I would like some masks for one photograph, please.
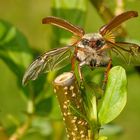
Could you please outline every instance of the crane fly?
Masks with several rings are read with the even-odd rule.
[[[65,65],[67,59],[70,63],[71,61],[72,69],[73,71],[75,68],[75,62],[78,61],[78,70],[80,78],[82,81],[81,67],[85,66],[83,65],[87,65],[92,69],[93,69],[97,67],[106,67],[105,76],[105,81],[107,81],[107,76],[112,63],[112,58],[110,55],[112,52],[116,54],[123,59],[129,64],[140,65],[140,57],[138,58],[140,55],[140,46],[136,44],[132,43],[124,42],[119,42],[115,41],[115,37],[113,33],[113,31],[125,21],[134,17],[138,17],[138,13],[135,11],[127,11],[115,17],[107,24],[101,27],[97,33],[88,33],[86,34],[84,30],[81,28],[72,24],[67,21],[57,17],[47,17],[42,20],[43,25],[44,24],[49,24],[54,25],[60,28],[62,28],[70,32],[75,36],[75,40],[70,44],[64,47],[55,49],[47,52],[38,57],[28,68],[25,73],[23,79],[22,83],[25,85],[28,81],[37,79],[37,78],[41,73],[50,71],[57,68],[57,67],[60,63]]]

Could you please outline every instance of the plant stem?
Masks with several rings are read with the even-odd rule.
[[[8,140],[8,137],[4,128],[0,125],[0,139],[3,140]]]
[[[88,123],[84,117],[81,116],[87,116],[85,115],[86,113],[84,107],[83,101],[77,80],[76,79],[73,72],[68,72],[60,75],[54,80],[54,90],[58,98],[59,103],[60,105],[61,111],[63,115],[63,119],[65,123],[66,126],[67,136],[69,139],[70,140],[90,140],[89,137],[89,127]],[[73,112],[70,108],[71,104],[74,109],[73,108]],[[78,113],[76,112],[80,112],[81,115],[77,115]]]
[[[22,139],[22,137],[26,132],[30,125],[32,121],[32,117],[33,116],[29,115],[26,122],[21,126],[17,128],[16,132],[12,134],[12,136],[8,139],[11,140],[19,140],[21,137]]]
[[[99,130],[100,126],[98,122],[97,107],[97,98],[95,94],[96,93],[92,91],[94,90],[90,90],[89,85],[88,86],[85,82],[84,84],[84,88],[81,89],[83,100],[85,105],[86,113],[88,117],[88,121],[90,126],[89,136],[93,138],[91,139],[94,140],[92,139],[97,140],[99,137]]]
[[[124,1],[122,0],[116,0],[116,3],[117,7],[116,5],[115,15],[117,15],[123,12],[124,12]]]

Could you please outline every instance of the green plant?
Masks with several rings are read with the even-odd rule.
[[[2,132],[11,139],[25,139],[31,135],[31,134],[38,133],[48,139],[55,138],[59,139],[63,139],[63,127],[59,130],[62,135],[57,134],[59,133],[57,127],[53,125],[53,121],[57,122],[62,120],[60,111],[58,107],[58,104],[54,96],[52,96],[53,92],[52,81],[55,77],[63,72],[69,70],[69,66],[57,72],[52,72],[48,74],[44,74],[35,81],[24,87],[21,85],[22,77],[26,69],[33,59],[41,53],[31,48],[26,39],[22,33],[17,30],[14,26],[6,22],[2,21],[0,23],[0,57],[7,65],[12,72],[16,75],[17,81],[17,85],[20,91],[22,91],[22,96],[24,96],[26,103],[24,110],[20,113],[20,117],[16,117],[13,115],[10,116],[10,124],[5,126],[3,122],[1,122],[3,127]],[[78,117],[83,118],[87,121],[91,128],[88,127],[88,136],[97,138],[101,140],[106,139],[103,134],[99,134],[99,130],[102,131],[105,125],[117,117],[123,108],[126,102],[126,77],[125,72],[123,68],[119,66],[113,68],[110,72],[106,90],[104,94],[99,85],[94,83],[91,78],[90,79],[91,75],[97,77],[95,76],[99,74],[96,72],[88,75],[89,71],[86,67],[83,71],[85,78],[84,88],[78,85],[81,92],[85,110],[84,114],[76,108],[73,104],[70,104],[69,108],[73,114]],[[79,5],[77,4],[79,1],[72,2],[72,3],[53,0],[52,3],[52,14],[69,20],[74,24],[79,26],[84,27],[87,11],[87,1],[81,0]],[[71,35],[65,31],[54,28],[53,29],[54,35],[52,38],[52,42],[51,44],[52,48],[66,43]],[[57,132],[52,133],[52,129],[56,129]],[[100,81],[100,76],[96,78]],[[61,123],[59,126],[63,126]],[[87,80],[91,79],[91,81]]]
[[[95,83],[89,82],[88,84],[86,80],[82,85],[79,86],[77,81],[76,83],[76,78],[72,78],[71,73],[63,74],[56,78],[55,83],[54,81],[56,95],[57,94],[64,120],[66,124],[67,132],[68,137],[69,135],[69,139],[81,139],[83,138],[88,139],[103,140],[108,138],[99,134],[100,130],[103,126],[104,125],[110,122],[118,116],[123,109],[126,103],[127,97],[127,81],[125,71],[122,67],[118,66],[111,68],[109,75],[108,82],[106,87],[105,94],[97,85],[95,90]],[[75,77],[74,74],[73,77]]]

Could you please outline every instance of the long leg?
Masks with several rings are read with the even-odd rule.
[[[81,71],[81,65],[80,64],[82,63],[79,63],[78,66],[78,71],[80,79],[80,82],[83,82],[83,77]]]
[[[71,63],[72,71],[76,70],[75,69],[75,63],[76,59],[74,54],[73,57],[71,59]]]
[[[104,79],[102,87],[103,91],[104,90],[108,79],[108,74],[110,70],[112,64],[112,60],[110,59],[105,71],[104,75]]]
[[[83,80],[82,74],[81,71],[81,67],[83,64],[84,63],[79,63],[78,66],[78,73],[80,78],[80,82],[84,81]],[[74,55],[71,60],[72,67],[72,71],[76,70],[75,69],[75,63],[76,59]]]

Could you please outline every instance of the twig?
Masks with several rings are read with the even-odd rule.
[[[25,133],[29,127],[32,120],[32,116],[28,116],[28,118],[26,122],[21,126],[18,128],[17,129],[15,133],[13,134],[12,135],[9,139],[10,140],[20,140],[20,139]]]
[[[3,140],[8,140],[8,137],[4,128],[0,125],[0,139]]]
[[[123,12],[124,12],[124,4],[123,0],[116,0],[116,6],[115,15],[117,15]]]
[[[70,140],[89,140],[88,131],[89,133],[89,126],[87,122],[82,115],[85,116],[84,104],[83,106],[83,101],[80,90],[79,89],[78,83],[73,73],[74,72],[68,72],[60,75],[54,80],[54,91],[56,94],[57,95],[61,110],[61,111],[63,115],[63,119],[65,123],[67,132],[67,136],[69,139]],[[70,109],[70,107],[71,106],[75,109]],[[81,115],[80,115],[76,112],[80,112]]]

